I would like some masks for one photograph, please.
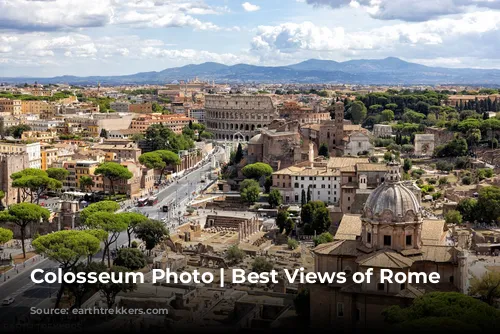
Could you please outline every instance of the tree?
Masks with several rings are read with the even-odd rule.
[[[19,124],[21,125],[14,126],[9,128],[8,131],[14,138],[19,139],[22,137],[22,133],[26,131],[31,131],[31,127],[25,124]]]
[[[85,176],[85,175],[80,177],[79,182],[80,189],[83,191],[88,190],[90,190],[93,185],[94,187],[94,183],[91,177],[89,176]]]
[[[487,303],[492,306],[494,306],[495,299],[500,298],[500,273],[487,271],[481,278],[475,276],[471,279],[469,291],[472,296],[478,296]]]
[[[0,228],[0,244],[3,244],[13,239],[13,232],[9,229],[4,228]]]
[[[26,258],[25,241],[26,235],[26,227],[31,224],[31,231],[33,234],[33,228],[37,225],[42,221],[47,221],[50,216],[50,211],[46,209],[35,204],[29,203],[19,203],[10,206],[7,211],[0,212],[0,222],[7,222],[12,223],[16,225],[20,228],[20,234],[23,254],[23,258]]]
[[[53,190],[62,188],[62,183],[58,180],[49,177],[46,171],[30,168],[18,172],[14,173],[9,177],[12,179],[12,187],[20,189],[21,195],[21,201],[26,201],[29,197],[31,203],[35,202],[38,204],[41,195],[49,189]]]
[[[411,306],[404,308],[397,306],[392,306],[383,311],[383,315],[387,323],[394,325],[398,325],[398,330],[421,329],[430,329],[429,324],[446,324],[447,330],[459,330],[461,333],[464,328],[470,329],[470,325],[479,329],[488,330],[491,328],[496,328],[500,323],[500,311],[483,302],[469,296],[456,292],[430,292],[414,299]],[[441,332],[442,328],[440,325],[439,329]]]
[[[101,175],[105,178],[109,180],[110,186],[111,194],[114,194],[114,186],[115,182],[122,180],[126,180],[130,179],[134,176],[126,167],[119,164],[115,162],[105,162],[98,167],[94,172],[95,175]]]
[[[226,254],[225,258],[227,259],[229,263],[234,265],[235,264],[239,263],[244,260],[245,255],[246,255],[244,251],[240,249],[237,245],[232,245],[234,246],[229,247]]]
[[[243,158],[243,151],[241,143],[239,143],[237,149],[236,153],[234,157],[234,164],[239,164]]]
[[[366,118],[367,114],[367,109],[363,102],[359,101],[356,101],[352,102],[348,111],[351,116],[352,120],[354,124],[360,124]]]
[[[137,237],[145,243],[146,247],[150,255],[152,249],[157,245],[164,240],[169,237],[169,232],[167,228],[166,228],[161,221],[153,220],[148,220],[137,225],[135,230]]]
[[[131,242],[132,234],[134,233],[136,226],[149,220],[147,217],[142,214],[133,212],[124,212],[118,214],[119,218],[123,220],[127,225],[128,247],[131,247]]]
[[[462,224],[462,216],[459,211],[454,210],[450,210],[452,211],[447,212],[445,216],[445,222],[448,224],[453,224],[458,225]]]
[[[103,128],[103,130],[102,128],[99,136],[99,137],[104,138],[108,139],[106,138],[108,138],[108,134],[107,130]]]
[[[325,232],[321,234],[313,239],[315,246],[325,243],[328,243],[333,241],[333,237],[329,232]]]
[[[256,186],[255,185],[244,188],[242,189],[244,190],[240,190],[240,195],[243,200],[247,203],[252,204],[258,201],[260,197],[260,190],[261,192],[260,186]]]
[[[500,219],[500,187],[492,186],[488,186],[480,189],[478,198],[477,203],[477,210],[476,212],[480,214],[479,219],[489,222],[494,221]]]
[[[87,218],[91,216],[93,214],[99,212],[108,212],[112,213],[120,209],[120,205],[117,202],[113,201],[101,201],[99,202],[90,204],[90,205],[83,209],[80,213],[80,223],[84,225],[86,224],[86,222]]]
[[[121,232],[125,231],[127,228],[127,223],[117,215],[110,212],[103,211],[101,212],[96,212],[92,214],[85,220],[84,225],[92,229],[100,229],[106,231],[109,237],[104,240],[104,246],[102,258],[102,262],[104,263],[106,255],[108,259],[108,267],[111,267],[110,247],[118,238]]]
[[[163,176],[168,168],[172,166],[179,165],[181,161],[180,157],[175,153],[171,151],[165,150],[159,150],[142,154],[139,158],[139,162],[145,166],[151,169],[155,169],[160,170],[159,182],[161,182]]]
[[[312,198],[310,197],[312,197],[311,192],[311,186],[309,186],[307,190],[307,195],[306,202],[308,203],[310,202]]]
[[[264,183],[265,193],[270,193],[270,189],[272,186],[273,185],[272,176],[267,176]]]
[[[252,178],[258,180],[263,176],[270,176],[273,172],[273,170],[271,166],[265,163],[257,162],[257,163],[246,165],[242,170],[243,175],[248,178]]]
[[[286,210],[280,210],[278,213],[276,220],[276,223],[279,229],[280,233],[282,233],[285,229],[288,235],[294,228],[294,223],[292,219],[291,219],[288,211]]]
[[[76,308],[81,308],[84,300],[85,295],[91,292],[93,293],[99,284],[95,283],[90,283],[86,280],[85,282],[79,283],[76,281],[72,283],[65,283],[67,290],[72,294],[74,298],[74,302],[71,309]],[[82,273],[94,273],[99,274],[106,271],[107,269],[105,265],[99,262],[93,262],[91,261],[87,263],[79,262],[73,267],[67,270],[75,274]]]
[[[303,207],[307,202],[305,189],[302,189],[301,194],[301,207]]]
[[[383,122],[389,122],[393,121],[395,116],[393,111],[388,109],[386,109],[382,111],[380,115],[380,120]]]
[[[245,189],[251,187],[260,187],[259,183],[253,179],[246,179],[242,181],[239,186],[240,190],[240,192]]]
[[[257,273],[270,272],[273,268],[273,264],[266,260],[266,258],[262,257],[257,257],[252,264],[252,271]]]
[[[189,137],[183,134],[177,134],[173,132],[170,128],[165,126],[162,124],[155,124],[147,128],[144,141],[149,147],[148,151],[164,150],[168,150],[177,153],[183,150],[188,150],[194,147],[194,141]]]
[[[134,248],[123,248],[118,250],[117,255],[113,262],[114,265],[124,267],[130,270],[135,271],[144,268],[147,264],[144,254],[138,249]]]
[[[281,205],[283,200],[280,191],[276,189],[273,189],[269,194],[268,201],[271,207],[273,208],[277,207]]]
[[[331,219],[329,210],[324,205],[323,207],[317,208],[314,212],[314,218],[312,224],[310,224],[310,230],[315,232],[316,233],[321,233],[328,230],[331,224]]]
[[[321,156],[325,156],[323,157],[327,158],[329,157],[329,151],[328,146],[324,143],[322,143],[319,148],[318,154]]]
[[[299,243],[296,239],[288,238],[287,243],[287,245],[290,250],[294,250],[298,248],[299,247]]]
[[[407,173],[411,170],[412,166],[412,160],[408,158],[406,158],[405,160],[404,158],[403,170]]]
[[[46,171],[48,177],[59,181],[62,182],[66,180],[70,173],[69,172],[69,171],[63,168],[48,168]]]
[[[125,292],[124,293],[133,291],[137,289],[137,285],[132,282],[126,282],[124,279],[123,282],[114,283],[109,279],[109,283],[99,283],[98,287],[101,293],[106,299],[107,304],[108,308],[112,308],[115,303],[116,296],[121,292]],[[123,277],[129,270],[126,268],[117,266],[113,266],[109,271],[111,276],[112,273],[122,273]]]
[[[85,258],[98,252],[100,247],[100,240],[90,234],[83,231],[71,230],[67,230],[65,231],[60,231],[41,236],[33,241],[33,246],[38,253],[42,253],[52,260],[58,262],[63,271],[66,272],[75,266],[79,262],[81,258]],[[65,286],[65,282],[63,281],[58,293],[55,307],[58,308]]]
[[[3,211],[5,207],[4,206],[2,202],[2,201],[5,197],[5,192],[1,190],[0,191],[0,211]]]
[[[321,208],[326,208],[325,204],[321,201],[311,201],[302,207],[302,211],[300,213],[300,217],[303,225],[304,224],[311,224],[314,222],[316,211]],[[318,233],[320,233],[319,230]]]

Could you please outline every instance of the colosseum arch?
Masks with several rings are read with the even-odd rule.
[[[237,132],[233,134],[233,141],[238,141],[236,142],[245,141],[245,139],[244,135],[240,132]]]

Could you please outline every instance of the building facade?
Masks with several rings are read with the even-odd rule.
[[[12,181],[10,177],[12,174],[23,170],[29,168],[29,164],[28,155],[26,152],[19,152],[17,153],[0,153],[0,188],[5,194],[5,198],[1,200],[3,205],[7,207],[12,204],[18,203],[20,200],[19,189],[12,187]]]
[[[4,142],[0,142],[0,153],[18,153],[16,154],[25,153],[28,155],[28,168],[41,169],[41,147],[40,142],[31,143],[25,144],[27,143],[18,143]]]
[[[456,244],[451,236],[453,231],[441,220],[424,220],[420,200],[400,181],[400,164],[390,164],[384,182],[369,196],[357,223],[354,217],[341,221],[338,231],[342,231],[342,235],[336,235],[333,242],[320,245],[313,250],[315,255],[315,272],[324,273],[345,272],[347,277],[346,284],[309,284],[311,307],[309,312],[312,328],[334,328],[338,331],[354,331],[378,328],[383,329],[387,328],[382,311],[392,305],[408,306],[416,298],[429,291],[459,291],[466,294],[467,269],[467,251]],[[381,269],[408,275],[412,272],[426,273],[439,272],[440,282],[436,284],[414,283],[381,282]],[[372,280],[356,284],[352,278],[354,272],[366,272],[369,268],[373,268]]]
[[[238,139],[246,141],[258,133],[259,129],[266,127],[275,119],[279,117],[277,110],[269,96],[257,95],[206,95],[205,100],[205,120],[208,131],[214,134],[216,140],[234,140]]]

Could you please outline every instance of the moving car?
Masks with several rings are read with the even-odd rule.
[[[13,297],[9,297],[5,299],[4,299],[2,303],[2,305],[7,306],[11,304],[15,301],[15,298]]]

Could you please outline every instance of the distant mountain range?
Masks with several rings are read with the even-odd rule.
[[[164,84],[179,80],[190,80],[196,77],[201,80],[212,81],[219,83],[322,83],[339,84],[366,84],[381,85],[392,84],[413,85],[424,84],[428,85],[441,84],[478,85],[493,86],[500,85],[500,70],[492,69],[449,68],[431,67],[404,61],[398,58],[390,57],[385,59],[369,60],[353,60],[342,62],[312,59],[294,65],[273,67],[242,64],[230,66],[212,62],[166,69],[159,72],[144,72],[131,75],[115,76],[93,76],[89,77],[67,76],[62,76],[50,78],[0,78],[0,82],[17,83],[32,82],[36,81],[43,84],[54,83],[63,83],[84,85],[101,83],[101,85],[150,84]]]

